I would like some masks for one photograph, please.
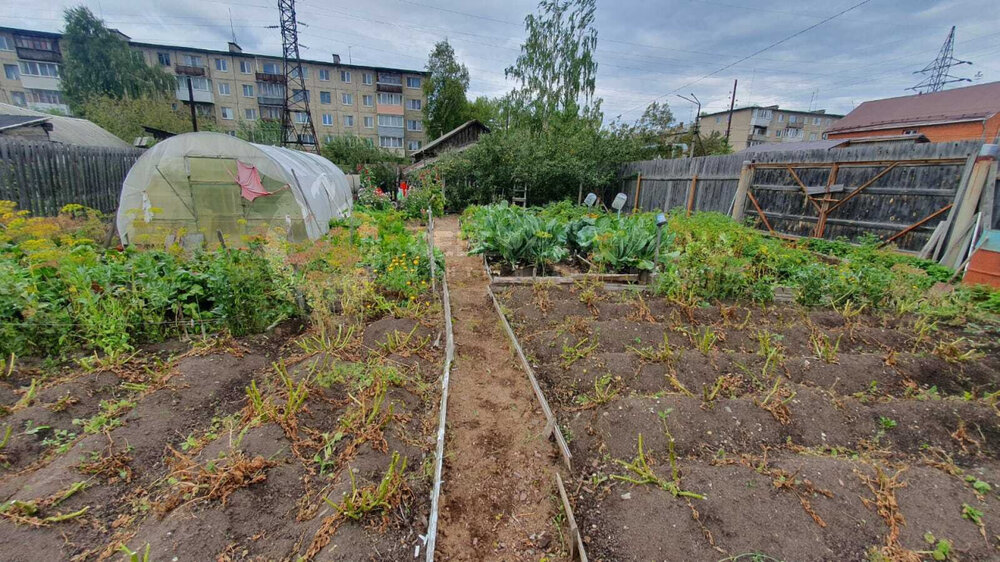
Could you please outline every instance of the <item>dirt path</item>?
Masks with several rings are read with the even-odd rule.
[[[440,560],[536,560],[547,551],[559,551],[553,523],[554,509],[553,471],[557,461],[554,448],[543,436],[544,420],[525,375],[516,363],[487,293],[487,280],[479,258],[465,255],[465,243],[458,239],[458,217],[450,216],[435,222],[435,243],[446,254],[456,347],[456,355],[451,377],[440,533],[437,552]]]

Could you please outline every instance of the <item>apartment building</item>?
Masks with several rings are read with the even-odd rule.
[[[730,130],[730,144],[734,151],[761,144],[770,143],[813,141],[825,138],[824,134],[842,115],[827,114],[825,110],[805,111],[783,110],[777,105],[763,107],[755,106],[733,109]],[[699,120],[700,134],[709,135],[715,132],[725,136],[729,114],[728,110],[702,115]]]
[[[309,101],[310,111],[320,143],[339,135],[354,135],[370,139],[378,145],[407,155],[422,148],[426,141],[422,110],[425,99],[422,86],[427,74],[416,70],[344,64],[338,55],[333,55],[330,62],[303,60],[304,97]],[[179,107],[193,99],[197,113],[218,130],[234,135],[241,122],[253,122],[263,119],[280,120],[285,94],[285,79],[281,57],[244,53],[236,43],[229,42],[227,50],[212,50],[136,42],[123,36],[149,65],[157,66],[176,77],[177,85],[174,93]],[[63,59],[59,44],[60,34],[0,27],[0,62],[5,70],[0,82],[0,102],[43,110],[56,109],[69,112],[59,90],[59,67]]]

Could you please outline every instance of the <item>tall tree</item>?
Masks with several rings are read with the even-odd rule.
[[[466,94],[469,84],[469,73],[465,65],[459,63],[456,59],[454,50],[446,39],[435,44],[430,54],[426,68],[431,75],[422,85],[427,100],[424,109],[425,123],[428,136],[432,140],[462,124],[467,118],[467,101]]]
[[[105,96],[117,99],[128,98],[153,97],[166,94],[175,89],[175,78],[161,69],[146,64],[140,53],[133,51],[121,36],[108,28],[86,7],[78,6],[65,10],[65,28],[61,42],[63,53],[63,63],[61,69],[61,91],[73,109],[79,110],[90,97]]]
[[[638,131],[642,134],[652,137],[659,138],[671,131],[672,125],[674,118],[671,110],[665,101],[662,105],[655,101],[649,104],[640,118],[637,123]]]
[[[559,115],[598,118],[600,101],[593,98],[596,84],[597,62],[594,55],[597,42],[597,31],[594,26],[595,0],[541,0],[537,13],[525,17],[526,38],[515,64],[505,70],[505,75],[520,83],[511,98],[515,111],[527,113],[534,126],[547,127],[550,119]]]
[[[501,111],[501,100],[497,99],[491,99],[485,96],[479,96],[474,101],[467,103],[466,115],[465,120],[477,120],[491,129],[498,129],[501,125],[500,119]]]

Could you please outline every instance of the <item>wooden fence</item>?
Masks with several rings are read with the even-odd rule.
[[[73,146],[47,142],[33,142],[0,138],[0,200],[10,200],[17,203],[19,209],[30,210],[33,215],[54,216],[65,204],[78,203],[108,213],[113,212],[117,207],[122,184],[129,170],[142,153],[140,149],[126,149]]]
[[[758,226],[780,235],[857,239],[866,234],[874,234],[904,250],[916,252],[925,248],[935,235],[946,239],[949,229],[938,225],[954,218],[983,144],[977,140],[947,143],[900,145],[874,145],[827,150],[780,151],[630,163],[623,168],[621,191],[628,195],[630,208],[640,210],[668,210],[679,207],[697,211],[713,211],[756,218]],[[1000,197],[992,197],[997,188],[996,173],[982,192],[988,224],[1000,222]],[[605,200],[614,195],[606,192]]]

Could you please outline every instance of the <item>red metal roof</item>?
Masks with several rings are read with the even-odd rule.
[[[931,93],[897,97],[864,102],[830,128],[826,133],[850,132],[920,124],[977,120],[983,119],[1000,112],[1000,81]]]

